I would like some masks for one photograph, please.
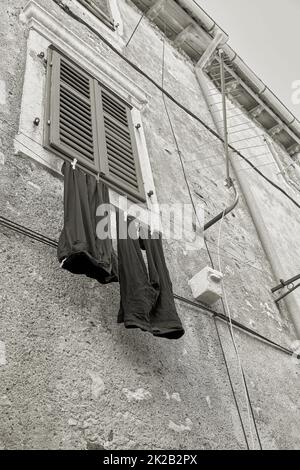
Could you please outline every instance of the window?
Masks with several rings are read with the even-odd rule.
[[[45,138],[45,146],[53,151],[63,158],[71,160],[76,158],[80,166],[94,173],[99,173],[101,178],[118,191],[140,201],[146,201],[143,186],[135,136],[135,129],[132,122],[132,106],[123,100],[77,65],[54,48],[49,48],[47,84],[47,96]]]
[[[92,13],[112,29],[115,29],[114,24],[114,22],[111,14],[111,10],[109,4],[109,0],[78,0],[79,2],[80,3],[84,6]]]

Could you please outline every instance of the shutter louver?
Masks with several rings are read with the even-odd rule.
[[[135,131],[132,121],[132,107],[112,92],[108,90],[81,68],[58,51],[51,47],[49,51],[47,92],[48,96],[46,112],[45,143],[46,147],[53,151],[63,158],[71,160],[78,159],[78,164],[94,174],[98,174],[110,186],[121,193],[130,196],[134,200],[145,202],[145,197],[137,148]]]
[[[116,185],[117,185],[126,192],[135,196],[141,200],[145,200],[141,188],[141,181],[139,164],[136,151],[131,119],[131,108],[105,89],[101,87],[101,99],[106,146],[106,154],[108,170],[107,178]]]
[[[55,51],[53,51],[52,61],[51,106],[52,116],[50,119],[50,144],[54,147],[63,152],[72,158],[77,158],[81,163],[89,168],[99,171],[96,119],[94,109],[94,86],[93,79],[88,76],[84,71],[63,57]]]

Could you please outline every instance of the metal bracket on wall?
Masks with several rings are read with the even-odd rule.
[[[285,287],[287,287],[288,291],[286,292],[276,299],[275,298],[275,303],[277,303],[299,287],[300,287],[300,283],[299,283],[296,285],[294,285],[294,282],[299,279],[300,279],[300,273],[292,278],[289,279],[285,281],[281,279],[280,280],[280,284],[271,289],[272,294],[273,293]]]

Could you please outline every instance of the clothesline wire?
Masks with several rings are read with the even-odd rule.
[[[53,239],[33,230],[28,228],[9,219],[3,216],[0,216],[0,225],[13,231],[20,235],[22,235],[39,242],[45,245],[49,246],[53,248],[57,248],[58,244],[57,240]],[[275,347],[279,350],[291,356],[295,353],[292,351],[270,339],[250,328],[235,320],[232,320],[234,326],[239,329],[244,331],[262,340],[268,344]],[[217,317],[222,320],[228,321],[227,316],[221,313],[215,311],[211,308],[207,306],[176,294],[174,294],[174,297],[198,309],[203,310]]]
[[[21,144],[22,145],[28,150],[41,159],[46,163],[47,163],[47,166],[50,166],[52,170],[58,172],[57,168],[52,167],[47,161],[47,160],[38,153],[27,146],[25,145],[23,141],[21,141],[15,137],[15,141]],[[202,170],[208,169],[219,166],[223,166],[224,162],[216,164],[198,168]],[[26,134],[19,130],[18,134],[22,134],[23,135],[34,142],[42,148],[44,147],[39,143]],[[277,165],[276,164],[275,162],[270,162],[265,164],[259,165],[257,165],[256,168],[260,168],[260,167],[269,165],[273,164]],[[243,171],[246,171],[253,170],[253,168],[245,168],[237,171],[239,173]],[[252,159],[263,156],[264,155],[255,156],[255,154],[252,158]],[[5,133],[4,129],[0,129],[0,132]],[[187,165],[188,164],[195,162],[195,161],[190,162],[186,161]],[[200,164],[204,159],[202,160],[198,160]],[[213,158],[215,157],[211,157],[209,158]]]
[[[246,265],[262,272],[265,272],[258,267],[252,264],[251,259],[247,262],[244,261],[232,254],[231,253],[231,257],[240,263]],[[33,153],[40,158],[44,160],[47,164],[48,166],[48,162],[40,155],[33,151],[33,150],[17,139],[14,139],[18,142],[23,145],[28,150]],[[183,227],[174,221],[170,219],[170,223],[173,224],[173,228],[178,228],[182,231]],[[195,232],[193,231],[184,229],[185,234],[187,234],[195,236]],[[195,249],[195,245],[191,242],[185,241],[185,244],[194,249]],[[159,216],[162,215],[154,211],[152,211],[155,215]],[[58,172],[57,168],[51,167],[53,171]],[[0,128],[0,132],[6,132],[1,129]],[[222,251],[226,253],[226,252],[223,248]],[[207,186],[203,188],[200,189],[205,189]],[[208,241],[211,243],[213,242]]]
[[[57,168],[52,167],[54,166],[49,165],[49,163],[43,156],[27,146],[23,141],[21,141],[15,137],[14,140],[24,146],[24,147],[35,155],[47,164],[47,166],[51,168],[53,171],[58,172]],[[41,147],[42,148],[44,147],[37,141],[30,136],[21,131],[17,131],[17,135],[23,134],[22,135]],[[212,168],[213,167],[220,166],[224,164],[224,163],[225,162],[200,168],[199,169],[203,170]],[[200,163],[205,160],[211,158],[217,158],[217,156],[215,157],[210,157],[203,159],[200,160],[186,161],[187,164],[193,163],[197,161]],[[264,164],[260,165],[257,165],[256,168],[269,165],[272,164],[276,164],[275,162],[271,162],[269,163]],[[253,168],[246,169],[248,168],[243,168],[245,169],[237,170],[237,172],[247,171],[252,169]],[[0,133],[1,132],[5,134],[8,135],[8,134],[4,129],[0,129]],[[263,156],[263,155],[254,156],[252,157],[252,159]],[[12,126],[5,121],[6,124],[12,128],[14,128]],[[211,185],[212,183],[211,184],[206,186],[205,188]],[[4,122],[3,120],[2,123]]]
[[[220,166],[224,166],[224,161],[221,163],[219,163],[211,165],[201,167],[200,165],[198,168],[198,170],[205,170],[218,167]],[[259,168],[265,166],[275,164],[276,166],[276,162],[274,161],[270,162],[268,162],[258,165],[256,165],[256,168]],[[243,168],[239,170],[235,170],[235,173],[240,173],[244,171],[250,171],[254,169],[252,168]],[[256,156],[257,158],[259,157],[268,156],[265,154],[263,155]],[[255,159],[255,155],[254,158],[250,157],[254,160]],[[201,163],[201,160],[199,160],[199,163]],[[189,163],[188,161],[187,164]],[[194,163],[193,161],[192,163]]]

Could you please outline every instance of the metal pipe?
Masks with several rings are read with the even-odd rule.
[[[300,287],[300,283],[295,286],[294,286],[290,289],[288,289],[288,292],[286,292],[276,299],[275,298],[275,303],[277,303],[299,287]]]
[[[205,231],[212,226],[217,222],[227,215],[229,213],[235,208],[239,200],[239,196],[235,187],[231,182],[231,186],[233,189],[235,194],[235,198],[233,203],[228,207],[204,225],[204,231]]]
[[[232,184],[230,176],[229,158],[228,141],[228,131],[227,120],[226,97],[225,76],[224,69],[224,65],[223,50],[219,50],[220,64],[221,80],[222,102],[223,125],[224,135],[224,143],[226,162],[226,180],[229,188]]]
[[[299,279],[300,279],[300,274],[299,274],[291,278],[286,281],[282,281],[284,280],[280,279],[280,284],[275,287],[271,289],[272,294],[273,293],[282,288],[289,285],[290,284]]]

